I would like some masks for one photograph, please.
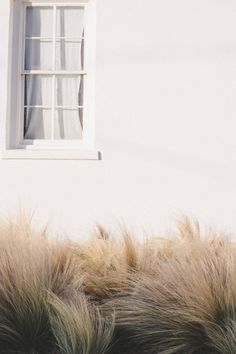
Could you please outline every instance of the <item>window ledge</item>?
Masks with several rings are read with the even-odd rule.
[[[40,150],[15,149],[9,149],[2,152],[2,159],[19,159],[32,160],[36,159],[47,160],[101,160],[101,153],[96,150],[85,150],[81,149],[73,150],[61,150],[57,149],[53,150],[48,150],[44,149]]]

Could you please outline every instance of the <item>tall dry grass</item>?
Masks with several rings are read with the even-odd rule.
[[[88,242],[80,243],[73,242],[67,239],[56,241],[47,236],[46,230],[34,231],[29,220],[24,217],[12,222],[0,222],[0,353],[59,354],[176,354],[225,354],[236,353],[236,244],[223,234],[219,234],[210,230],[202,232],[197,222],[184,218],[179,221],[178,231],[164,236],[148,238],[141,242],[136,241],[135,237],[124,230],[121,237],[111,235],[101,226]]]

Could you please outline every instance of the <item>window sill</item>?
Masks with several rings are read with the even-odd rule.
[[[81,149],[73,150],[58,150],[60,149],[50,150],[42,149],[38,150],[16,149],[9,149],[2,152],[2,159],[11,160],[11,159],[38,160],[101,160],[101,153],[96,150],[85,150]]]

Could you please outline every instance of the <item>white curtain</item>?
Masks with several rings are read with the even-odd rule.
[[[53,137],[55,139],[82,139],[83,127],[83,109],[77,107],[83,105],[83,80],[81,75],[56,75],[53,82],[53,75],[43,75],[43,73],[35,75],[26,75],[25,84],[25,96],[24,133],[26,139],[49,139]],[[47,7],[28,7],[26,17],[25,70],[43,70],[51,71],[54,67],[56,71],[78,71],[83,70],[83,46],[84,10],[80,7],[58,7],[56,17],[56,34],[55,63],[52,62],[53,52],[53,8]],[[55,94],[54,110],[53,109],[53,89]],[[52,115],[53,110],[56,114]],[[54,126],[54,132],[51,131]]]

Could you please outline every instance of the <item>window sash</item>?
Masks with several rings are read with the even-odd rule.
[[[60,144],[64,145],[64,144],[68,145],[72,144],[83,145],[83,138],[79,140],[67,139],[55,139],[55,116],[56,110],[62,109],[74,111],[79,110],[83,111],[82,115],[84,116],[84,100],[86,83],[85,78],[87,74],[86,70],[75,71],[63,70],[56,70],[56,44],[62,40],[68,42],[83,43],[84,51],[86,50],[86,33],[85,22],[84,20],[83,34],[80,38],[74,37],[57,36],[57,9],[61,7],[66,8],[70,8],[83,9],[85,18],[86,4],[76,3],[43,3],[36,3],[24,4],[23,23],[23,33],[22,40],[23,38],[21,60],[21,68],[20,72],[21,78],[21,110],[20,131],[21,129],[20,145],[42,145],[40,146],[51,144],[56,145]],[[51,139],[26,139],[24,136],[24,110],[28,108],[39,108],[51,110]],[[25,79],[27,75],[47,75],[52,77],[52,106],[37,105],[33,106],[25,104]],[[27,40],[43,40],[52,42],[53,49],[52,62],[52,70],[25,70],[25,45]],[[47,7],[53,9],[53,38],[36,36],[32,37],[26,36],[26,12],[28,7]],[[81,105],[72,106],[56,105],[55,89],[56,85],[56,79],[61,76],[66,77],[74,76],[83,77],[83,92],[82,97],[83,104]],[[83,128],[82,133],[83,135],[86,123],[86,118],[83,121]],[[83,58],[83,68],[86,67],[85,55]]]

